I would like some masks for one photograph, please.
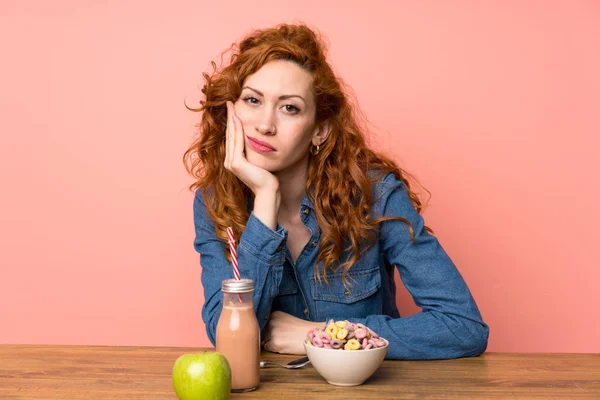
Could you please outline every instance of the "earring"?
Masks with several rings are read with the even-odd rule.
[[[312,155],[318,155],[320,150],[320,146],[318,145],[316,145],[311,147],[310,151]]]

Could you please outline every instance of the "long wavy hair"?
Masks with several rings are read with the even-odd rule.
[[[409,179],[416,181],[389,158],[368,148],[358,113],[344,84],[334,73],[327,61],[323,40],[307,26],[282,24],[270,29],[254,31],[223,54],[231,53],[230,62],[220,68],[212,61],[212,73],[202,73],[205,83],[202,89],[204,97],[198,108],[185,107],[192,111],[201,113],[198,136],[182,157],[187,170],[195,179],[190,190],[200,189],[207,205],[208,212],[214,223],[218,237],[227,243],[227,227],[231,226],[236,237],[240,238],[249,217],[248,202],[253,194],[234,174],[224,168],[227,113],[226,102],[238,100],[245,79],[272,60],[287,60],[295,63],[313,75],[312,89],[316,102],[316,123],[328,122],[331,128],[329,136],[316,155],[310,154],[306,192],[313,205],[321,233],[319,251],[314,268],[315,275],[320,282],[322,276],[328,285],[327,272],[342,270],[344,285],[350,267],[359,259],[362,251],[374,243],[378,224],[387,219],[397,219],[407,224],[412,240],[415,236],[411,224],[403,217],[374,218],[371,214],[373,184],[384,175],[391,172],[406,185],[411,202],[420,214],[423,207],[418,195],[411,188]],[[231,258],[227,249],[224,256]]]

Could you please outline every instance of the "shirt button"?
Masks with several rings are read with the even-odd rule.
[[[307,316],[309,312],[307,308],[306,307],[303,311],[304,315]]]
[[[316,247],[318,243],[316,242],[318,241],[314,241],[311,243],[313,247]]]
[[[345,295],[348,296],[351,294],[351,291],[348,289],[345,290]]]
[[[304,208],[303,211],[304,214],[307,215],[309,214],[309,210],[308,208]]]
[[[281,251],[283,250],[283,244],[281,244],[277,247],[276,251],[280,252]]]

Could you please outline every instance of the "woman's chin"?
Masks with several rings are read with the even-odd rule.
[[[278,169],[276,163],[271,160],[269,160],[259,154],[253,153],[248,153],[246,157],[249,163],[253,165],[266,170],[272,173],[276,172]]]

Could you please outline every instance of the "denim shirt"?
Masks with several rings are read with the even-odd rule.
[[[279,310],[303,319],[326,323],[330,318],[364,324],[391,342],[386,359],[444,359],[479,355],[486,350],[489,331],[463,278],[436,238],[424,230],[424,222],[411,203],[405,185],[390,172],[374,185],[372,211],[374,216],[401,216],[410,222],[414,230],[414,241],[412,241],[407,225],[399,219],[380,223],[376,241],[349,270],[348,276],[351,286],[348,291],[343,283],[341,273],[328,272],[329,286],[315,278],[314,267],[319,249],[320,231],[312,204],[305,195],[300,210],[301,220],[310,231],[310,238],[294,264],[286,245],[287,231],[279,225],[273,230],[265,225],[251,212],[237,249],[241,277],[254,279],[255,288],[253,299],[255,311],[262,331],[268,322],[271,312]],[[194,202],[195,248],[201,255],[201,276],[205,298],[202,315],[210,341],[215,345],[215,333],[222,306],[221,281],[233,277],[232,267],[224,255],[227,244],[218,238],[201,193],[197,190]],[[422,312],[402,318],[395,303],[396,293],[393,268],[398,269],[401,280]]]

